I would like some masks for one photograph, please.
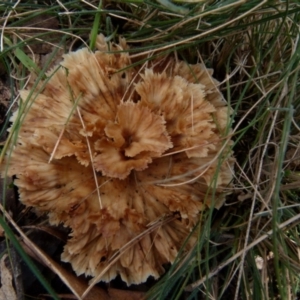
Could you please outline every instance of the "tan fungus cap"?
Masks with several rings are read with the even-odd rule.
[[[8,165],[8,176],[16,175],[15,184],[19,187],[20,199],[25,205],[34,207],[49,214],[50,223],[55,224],[63,223],[71,229],[70,239],[65,246],[61,259],[71,263],[76,273],[97,276],[106,268],[113,256],[128,242],[137,239],[103,275],[99,280],[110,281],[119,274],[128,285],[144,282],[150,276],[157,278],[164,272],[163,264],[173,262],[184,241],[198,220],[199,212],[212,204],[212,187],[215,187],[214,205],[219,206],[223,203],[227,187],[231,180],[233,160],[228,146],[223,147],[231,111],[216,88],[217,82],[211,77],[212,72],[201,64],[191,65],[168,58],[161,61],[149,62],[143,67],[129,68],[131,61],[128,51],[113,53],[113,50],[127,50],[125,40],[121,39],[118,45],[106,43],[104,36],[100,35],[97,41],[98,50],[94,53],[85,48],[65,55],[60,68],[51,70],[46,81],[39,84],[38,93],[26,90],[21,91],[21,97],[30,107],[24,116],[17,142],[10,157],[6,161]],[[197,238],[193,235],[186,244],[186,251],[192,248]],[[175,216],[168,222],[159,222],[169,216]],[[18,112],[11,119],[16,120]]]

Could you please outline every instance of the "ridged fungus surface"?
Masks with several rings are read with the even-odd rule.
[[[94,53],[85,48],[65,55],[59,67],[49,71],[44,81],[34,90],[21,90],[21,97],[28,107],[23,114],[17,141],[6,160],[7,176],[15,175],[21,202],[47,214],[52,225],[62,223],[71,229],[70,238],[65,246],[62,256],[63,261],[70,262],[78,275],[100,276],[99,280],[110,281],[119,274],[128,285],[144,282],[150,275],[157,279],[164,271],[163,265],[174,260],[185,240],[199,219],[199,212],[211,205],[222,206],[228,185],[231,181],[233,160],[229,148],[228,127],[231,110],[216,87],[217,81],[212,78],[212,71],[201,64],[189,65],[171,58],[156,60],[134,68],[129,67],[132,63],[125,40],[121,39],[119,44],[107,43],[103,35],[99,35],[96,45],[97,49]],[[195,244],[196,236],[192,234],[185,246],[186,252]],[[15,121],[20,115],[18,110],[11,119]]]

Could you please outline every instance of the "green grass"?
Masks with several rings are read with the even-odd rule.
[[[148,292],[148,299],[296,299],[299,290],[300,210],[300,165],[297,150],[300,146],[300,93],[299,70],[300,47],[299,40],[300,8],[298,1],[225,1],[189,2],[179,1],[172,3],[168,1],[119,1],[107,2],[101,1],[79,1],[47,2],[22,1],[18,3],[2,2],[0,9],[2,13],[2,34],[0,60],[10,78],[11,89],[16,91],[28,85],[28,75],[36,76],[38,81],[43,78],[48,66],[55,57],[55,52],[42,67],[38,65],[36,56],[32,56],[31,50],[44,44],[55,44],[57,51],[66,51],[87,45],[94,49],[96,36],[100,31],[117,42],[119,36],[126,37],[135,65],[162,55],[172,55],[190,63],[203,62],[214,69],[214,75],[220,82],[220,89],[233,110],[232,134],[234,142],[232,146],[237,160],[231,195],[227,197],[225,205],[218,211],[211,208],[203,214],[196,230],[199,237],[196,247],[189,254],[182,252],[165,274]],[[47,29],[31,28],[43,26],[39,18],[58,19],[58,27]],[[15,233],[7,227],[11,225],[3,216],[0,222],[6,231],[7,238],[16,243]],[[258,258],[265,261],[261,270],[257,264]],[[5,135],[7,121],[0,134]],[[17,130],[11,133],[17,138]],[[15,92],[12,101],[18,96]],[[33,270],[34,265],[28,262]]]

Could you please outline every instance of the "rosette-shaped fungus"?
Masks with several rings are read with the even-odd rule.
[[[104,37],[100,35],[97,41],[97,51],[93,53],[86,48],[65,55],[60,67],[52,70],[47,74],[47,79],[34,90],[21,90],[21,97],[27,104],[23,114],[17,142],[6,161],[9,175],[15,175],[21,201],[26,205],[34,207],[39,211],[48,213],[51,224],[63,223],[71,229],[71,236],[64,249],[61,259],[71,263],[77,274],[100,276],[99,280],[110,281],[118,275],[128,284],[137,284],[143,282],[150,276],[157,278],[164,272],[163,264],[173,262],[180,248],[199,218],[199,212],[211,205],[220,205],[224,199],[225,189],[232,179],[232,158],[225,142],[228,123],[231,111],[217,89],[215,80],[211,77],[212,71],[207,69],[201,64],[191,65],[168,58],[147,63],[141,67],[130,68],[131,61],[124,39],[118,44],[107,44]],[[185,246],[187,251],[194,245],[196,237],[191,236]],[[17,111],[11,120],[21,116]]]

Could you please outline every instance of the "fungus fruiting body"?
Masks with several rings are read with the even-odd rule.
[[[97,276],[101,274],[99,280],[110,281],[118,275],[128,284],[137,284],[145,281],[150,275],[157,279],[164,271],[163,265],[173,261],[186,238],[198,221],[199,212],[211,205],[220,206],[224,200],[225,189],[232,179],[232,160],[227,138],[230,109],[220,95],[211,71],[200,64],[191,65],[168,58],[146,63],[142,66],[130,67],[132,62],[124,39],[118,44],[107,44],[101,34],[97,40],[97,51],[92,52],[85,48],[65,55],[59,67],[47,72],[47,79],[32,90],[21,90],[21,97],[26,104],[23,114],[16,112],[11,121],[22,121],[16,144],[6,160],[9,175],[16,175],[15,183],[18,187],[21,201],[26,205],[34,207],[39,211],[48,213],[51,224],[63,223],[71,229],[70,239],[65,246],[61,259],[71,263],[76,273]],[[185,251],[192,249],[197,237],[192,235],[185,245]],[[111,263],[116,254],[118,259]],[[130,242],[130,247],[124,248]]]

